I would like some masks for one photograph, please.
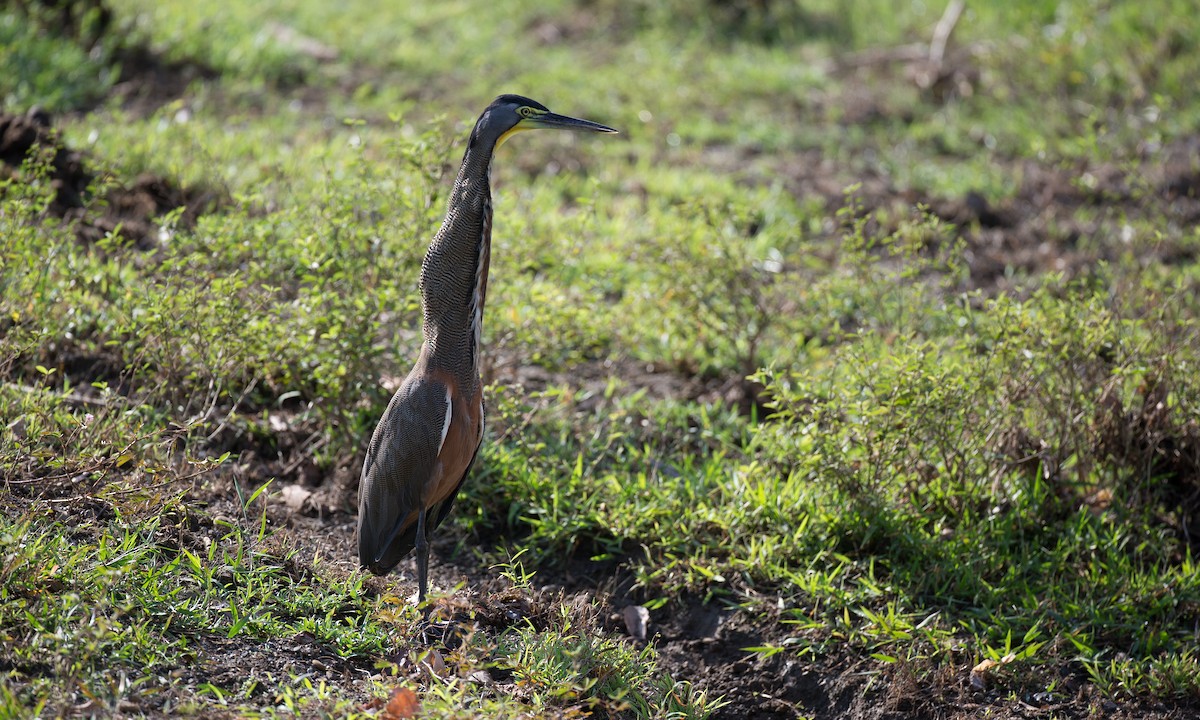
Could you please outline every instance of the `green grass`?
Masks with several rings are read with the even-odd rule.
[[[38,26],[17,13],[6,11],[0,17],[0,69],[5,79],[0,86],[0,95],[6,108],[21,108],[37,104],[49,111],[61,111],[89,105],[100,100],[117,79],[117,69],[108,65],[108,53],[102,48],[95,54],[71,41],[42,32]]]
[[[0,715],[370,715],[395,686],[413,687],[430,717],[704,717],[745,710],[747,695],[711,676],[687,677],[652,644],[627,640],[608,615],[631,601],[652,608],[654,627],[677,628],[692,602],[713,603],[756,630],[746,653],[832,672],[854,666],[873,676],[906,673],[936,690],[983,659],[997,660],[988,703],[1043,692],[1068,705],[1089,693],[1137,705],[1200,703],[1195,631],[1200,600],[1192,536],[1200,458],[1196,230],[1186,218],[1189,199],[1165,197],[1166,173],[1195,178],[1187,143],[1200,111],[1190,92],[1198,23],[1184,3],[1165,0],[1147,11],[1076,1],[969,7],[956,31],[967,90],[939,98],[889,64],[838,72],[830,57],[927,39],[943,8],[936,4],[599,2],[322,5],[298,0],[250,5],[112,0],[116,32],[93,49],[0,11],[0,92],[16,111],[38,104],[56,112],[62,139],[116,184],[149,172],[221,197],[193,226],[169,213],[152,247],[140,249],[119,231],[91,244],[47,212],[54,190],[43,161],[0,179],[0,426]],[[473,630],[453,648],[422,654],[407,578],[369,579],[354,567],[349,534],[364,440],[420,345],[416,276],[475,112],[498,92],[526,92],[557,109],[621,128],[621,137],[523,136],[498,153],[491,291],[485,325],[490,430],[477,467],[444,531],[469,582],[442,599]],[[159,108],[125,107],[108,93],[129,50],[143,45],[164,63],[213,69]],[[997,229],[953,225],[926,212],[976,192],[1023,220]],[[599,569],[605,591],[575,597],[541,589],[571,575],[573,563]],[[995,277],[980,270],[997,246],[988,236],[1052,251],[1029,266],[1007,249]],[[315,518],[287,509],[283,487],[314,484]],[[311,57],[274,23],[336,49],[336,59]],[[103,178],[85,213],[103,211]]]
[[[27,710],[81,708],[96,715],[128,710],[128,703],[153,714],[212,712],[224,707],[255,715],[285,712],[355,714],[360,710],[336,689],[310,681],[312,665],[288,660],[285,645],[272,663],[279,675],[243,673],[239,684],[205,682],[205,648],[244,638],[250,645],[306,637],[332,655],[329,664],[361,665],[363,658],[386,656],[414,626],[414,612],[396,598],[365,592],[361,574],[342,579],[316,566],[297,578],[290,554],[264,549],[262,533],[248,536],[237,524],[217,521],[216,541],[193,552],[181,541],[191,511],[173,498],[156,518],[136,524],[119,517],[84,529],[43,522],[18,525],[6,518],[0,532],[4,562],[3,589],[6,654],[5,702]],[[652,650],[636,651],[622,642],[581,634],[565,611],[552,626],[538,633],[526,627],[491,638],[476,637],[446,662],[465,668],[491,667],[510,672],[529,688],[524,708],[544,709],[567,704],[619,708],[629,705],[642,714],[678,712],[685,716],[711,704],[704,696],[655,673]],[[424,697],[428,710],[448,712],[467,703],[489,712],[505,712],[512,704],[481,696],[468,685],[449,685]],[[370,689],[379,693],[396,680],[394,664],[371,680]],[[32,679],[10,685],[13,677]]]

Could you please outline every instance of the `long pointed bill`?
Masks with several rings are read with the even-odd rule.
[[[557,114],[552,112],[547,112],[527,118],[524,122],[533,127],[599,132],[604,133],[618,133],[617,130],[601,124],[590,121]]]

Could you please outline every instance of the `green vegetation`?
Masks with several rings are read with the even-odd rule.
[[[928,41],[944,7],[927,3],[755,2],[347,3],[108,0],[112,21],[100,26],[97,2],[75,33],[14,9],[0,10],[0,95],[18,116],[35,105],[54,113],[57,144],[0,169],[0,715],[338,716],[378,713],[395,687],[412,688],[428,717],[751,717],[781,702],[800,714],[875,718],[875,705],[953,717],[1018,717],[1020,702],[1079,718],[1108,701],[1149,717],[1185,717],[1200,706],[1200,590],[1194,529],[1200,519],[1200,231],[1200,106],[1192,89],[1200,21],[1184,1],[1110,7],[1085,0],[968,5],[940,66],[903,48]],[[364,441],[420,344],[417,272],[475,115],[498,92],[518,92],[623,130],[622,137],[522,136],[500,150],[494,172],[496,216],[485,336],[490,436],[435,549],[433,582],[453,632],[425,645],[408,575],[371,579],[356,568],[351,534]],[[620,612],[632,603],[651,610],[649,644],[628,639]],[[79,151],[89,173],[73,197],[64,148]]]

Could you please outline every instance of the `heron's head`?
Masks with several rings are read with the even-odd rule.
[[[477,122],[471,137],[472,145],[478,140],[494,140],[494,147],[497,147],[514,134],[520,131],[538,129],[560,129],[608,133],[617,133],[612,128],[590,121],[557,114],[536,101],[518,95],[506,94],[496,98],[482,114]]]

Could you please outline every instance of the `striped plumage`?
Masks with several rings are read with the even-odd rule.
[[[479,449],[485,427],[479,357],[489,267],[492,211],[489,181],[490,166],[495,149],[515,131],[542,127],[616,132],[604,126],[551,113],[542,105],[521,96],[505,95],[496,99],[477,120],[451,194],[447,214],[423,261],[420,282],[423,311],[423,347],[414,366],[390,402],[372,436],[360,481],[358,544],[359,562],[375,574],[387,574],[414,546],[418,552],[418,601],[423,603],[427,587],[428,535],[445,519]]]

